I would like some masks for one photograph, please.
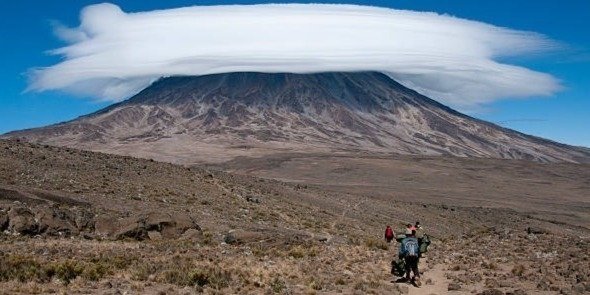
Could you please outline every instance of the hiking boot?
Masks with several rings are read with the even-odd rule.
[[[415,285],[418,287],[420,287],[422,284],[420,278],[421,277],[415,277],[413,280]]]

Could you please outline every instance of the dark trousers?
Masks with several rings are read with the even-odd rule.
[[[413,272],[415,278],[416,277],[420,277],[419,271],[418,268],[419,257],[415,256],[406,256],[405,259],[405,265],[406,279],[410,279],[410,273]]]

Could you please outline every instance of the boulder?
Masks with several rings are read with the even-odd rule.
[[[93,227],[97,236],[116,240],[121,239],[130,238],[138,240],[151,239],[174,239],[179,238],[185,234],[188,236],[193,234],[200,235],[201,228],[193,220],[188,214],[184,213],[170,214],[155,212],[151,212],[146,214],[139,214],[119,219],[111,215],[105,214],[97,217]],[[186,232],[191,229],[194,230],[188,233]]]
[[[147,234],[150,240],[162,240],[162,235],[157,231],[148,231]]]
[[[168,214],[157,212],[151,212],[146,215],[144,220],[146,228],[149,231],[156,231],[160,232],[165,227],[169,227],[174,226],[174,221],[172,217]]]
[[[184,240],[197,240],[201,238],[202,236],[202,232],[196,229],[192,229],[192,228],[185,231],[180,238]]]
[[[242,244],[256,242],[265,239],[265,235],[261,232],[257,232],[241,230],[231,230],[224,238],[225,243],[230,244]]]
[[[8,213],[8,217],[9,223],[7,229],[12,232],[23,234],[34,235],[38,233],[38,225],[36,221],[33,213],[28,209],[24,207],[13,207]]]
[[[577,293],[579,294],[583,294],[587,292],[586,287],[583,283],[579,283],[575,285],[574,285],[572,289]]]
[[[461,289],[461,286],[459,284],[455,283],[450,283],[448,286],[448,291],[456,291]]]
[[[50,235],[62,235],[69,236],[73,234],[77,235],[79,232],[75,225],[72,216],[70,216],[71,213],[67,211],[63,211],[55,208],[43,208],[38,210],[35,216],[38,223],[38,233],[44,233]]]
[[[237,240],[234,235],[231,232],[224,236],[224,242],[227,244],[237,244]]]
[[[398,291],[393,293],[402,294],[409,294],[409,287],[407,286],[397,284],[396,283],[394,291],[395,290]]]
[[[106,215],[101,215],[96,218],[94,226],[96,235],[101,237],[104,238],[112,237],[115,232],[116,230],[117,232],[118,223],[115,217],[114,216]]]
[[[258,204],[261,203],[260,199],[256,197],[251,196],[247,196],[246,199],[249,203],[250,202]]]
[[[74,211],[74,224],[78,230],[79,231],[89,231],[89,232],[94,230],[95,218],[95,214],[90,211],[86,209],[79,208],[75,208]]]
[[[0,211],[0,231],[4,231],[8,227],[9,221],[7,212],[3,211]]]
[[[500,287],[500,286],[499,282],[495,279],[491,278],[487,278],[485,281],[484,285],[489,288],[495,288]]]
[[[319,236],[317,236],[315,237],[317,241],[322,242],[328,242],[329,240],[329,236],[325,236],[321,235]]]
[[[172,222],[168,223],[162,224],[161,228],[161,232],[163,237],[169,239],[179,238],[183,234],[189,229],[194,229],[198,231],[202,231],[201,230],[200,226],[194,221],[192,217],[185,213],[178,213],[171,216]]]
[[[144,240],[148,238],[148,232],[145,226],[145,223],[140,220],[136,217],[129,217],[121,219],[117,222],[118,226],[114,233],[113,233],[112,237],[117,240],[128,238],[139,240]]]
[[[548,231],[542,228],[538,227],[528,227],[527,229],[527,233],[530,234],[547,234],[548,232]]]
[[[504,295],[504,292],[501,291],[497,289],[493,288],[492,289],[488,289],[483,291],[477,294],[480,295]]]

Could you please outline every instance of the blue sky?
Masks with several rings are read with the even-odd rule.
[[[482,1],[406,0],[402,1],[389,0],[385,1],[338,1],[342,3],[368,5],[442,13],[504,27],[541,33],[566,45],[558,51],[538,56],[513,58],[507,62],[550,74],[562,81],[564,89],[551,97],[533,97],[525,99],[514,99],[508,98],[489,104],[483,109],[470,115],[527,133],[574,145],[590,146],[590,83],[590,35],[586,28],[590,27],[590,1],[582,0],[568,1],[567,5],[556,1]],[[64,0],[60,1],[40,1],[24,0],[19,1],[3,1],[0,5],[0,36],[2,43],[0,50],[3,61],[0,71],[0,133],[26,128],[36,127],[68,120],[99,109],[109,104],[58,92],[23,93],[27,86],[26,71],[32,67],[53,65],[59,61],[59,57],[46,55],[45,51],[65,45],[52,34],[50,20],[57,20],[69,26],[78,26],[80,9],[87,5],[101,2],[97,1]],[[110,1],[128,12],[197,5],[266,3],[267,1],[145,1]],[[316,3],[325,1],[297,1],[297,3]]]

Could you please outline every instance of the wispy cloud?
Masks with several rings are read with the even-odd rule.
[[[129,97],[162,76],[183,75],[195,75],[239,71],[286,72],[303,73],[329,71],[381,71],[405,85],[434,98],[460,108],[468,108],[484,104],[502,97],[522,97],[552,94],[560,88],[559,82],[550,75],[495,61],[500,57],[529,55],[549,50],[557,45],[540,34],[513,30],[439,14],[350,5],[289,4],[239,6],[201,6],[133,13],[124,13],[118,6],[109,4],[87,6],[81,13],[81,25],[75,29],[54,25],[56,34],[69,45],[50,52],[64,57],[62,62],[52,66],[32,70],[30,89],[40,91],[57,89],[114,101]]]

